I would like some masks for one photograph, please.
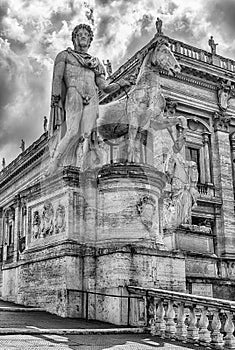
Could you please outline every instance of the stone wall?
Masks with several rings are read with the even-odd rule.
[[[101,292],[105,294],[128,295],[125,288],[130,285],[144,286],[150,288],[160,288],[181,291],[185,291],[185,262],[183,256],[156,249],[149,249],[142,246],[127,245],[119,248],[112,248],[110,247],[98,249],[96,257],[85,258],[84,271],[84,286],[95,288],[97,292]],[[90,311],[89,318],[98,319],[103,321],[108,320],[116,324],[123,324],[123,321],[127,320],[127,300],[119,298],[100,296],[99,297],[91,296],[89,307]],[[139,322],[139,316],[132,314],[132,322]],[[137,303],[133,299],[131,303]]]
[[[81,312],[80,304],[76,308],[76,313],[69,309],[67,289],[82,289],[82,278],[81,273],[82,269],[78,251],[81,248],[74,243],[65,241],[63,244],[53,244],[44,248],[36,247],[24,254],[24,261],[19,262],[10,267],[5,266],[3,269],[3,284],[2,297],[6,300],[14,301],[21,304],[40,307],[52,313],[55,313],[61,316],[73,316],[71,315],[82,316],[77,312],[78,308]]]
[[[3,274],[3,299],[13,301],[21,304],[39,307],[64,317],[86,317],[122,325],[128,324],[128,298],[120,298],[128,295],[126,287],[132,285],[161,288],[179,291],[185,291],[185,266],[184,257],[179,255],[139,246],[128,245],[123,247],[115,248],[109,247],[96,249],[92,247],[83,246],[73,242],[64,241],[64,243],[44,247],[35,247],[28,250],[24,255],[24,262],[19,262],[10,268],[4,267]],[[131,300],[130,308],[132,312],[129,318],[130,323],[137,324],[145,319],[142,314],[144,309],[145,301],[141,300]],[[87,303],[87,292],[90,292]],[[88,315],[86,309],[88,306]]]

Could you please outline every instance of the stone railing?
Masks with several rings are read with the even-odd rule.
[[[208,63],[216,66],[230,71],[235,73],[235,61],[232,60],[219,55],[213,55],[209,52],[193,46],[174,39],[166,36],[161,36],[168,41],[172,52],[206,63]],[[153,39],[133,56],[126,62],[116,71],[114,72],[110,78],[111,81],[117,81],[121,77],[124,72],[131,71],[133,67],[134,67],[138,64],[140,55],[146,50],[147,50],[151,47],[152,43],[158,38],[157,34]]]
[[[44,133],[32,144],[23,152],[16,157],[12,162],[3,169],[0,172],[0,190],[7,183],[9,183],[10,179],[22,173],[23,169],[25,169],[29,167],[35,160],[41,158],[45,151],[47,143],[47,133]]]
[[[159,289],[150,289],[138,287],[127,287],[130,294],[141,295],[146,298],[146,302],[147,310],[146,315],[151,334],[159,336],[163,338],[170,338],[185,342],[189,342],[194,344],[217,349],[235,349],[234,325],[235,307],[235,302],[225,300],[199,296]]]
[[[211,63],[211,55],[210,53],[206,51],[192,46],[176,40],[169,38],[168,39],[172,52],[178,53],[191,58],[208,63]]]
[[[198,182],[197,187],[200,197],[207,197],[205,198],[211,197],[215,197],[215,186],[212,184],[199,184]]]
[[[193,232],[202,233],[211,234],[212,232],[212,231],[211,227],[203,225],[187,224],[181,224],[180,227],[181,229],[188,230]]]
[[[188,57],[192,58],[196,60],[215,65],[223,69],[229,70],[230,71],[235,72],[235,61],[232,60],[218,55],[213,55],[210,53],[206,51],[192,46],[174,39],[167,37],[168,40],[172,51]]]

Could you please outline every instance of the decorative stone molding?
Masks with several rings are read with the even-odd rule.
[[[63,233],[65,230],[65,207],[63,205],[59,204],[56,210],[55,219],[55,234]]]
[[[141,221],[148,231],[150,231],[152,227],[153,223],[153,220],[156,208],[156,203],[155,199],[151,196],[143,196],[138,202],[136,206],[137,208],[138,213],[140,217]]]
[[[174,117],[178,106],[178,102],[173,100],[172,99],[168,97],[169,98],[165,98],[166,103],[165,110],[164,110],[168,118],[169,117]]]
[[[5,215],[4,215],[7,221],[14,220],[15,218],[15,208],[12,206],[8,208],[5,210]]]
[[[41,233],[41,229],[40,225],[41,223],[41,219],[39,213],[40,212],[36,210],[33,214],[33,238],[35,239],[40,238]]]
[[[229,132],[229,127],[231,119],[231,116],[228,115],[222,112],[215,112],[213,116],[214,126],[214,130],[217,131]]]
[[[226,266],[227,277],[230,278],[234,279],[235,277],[235,262],[233,261],[227,261],[225,266]]]
[[[31,218],[32,226],[32,238],[33,240],[41,238],[45,238],[52,235],[57,234],[65,233],[66,223],[65,215],[66,211],[64,206],[60,203],[57,204],[56,210],[55,211],[52,204],[50,201],[46,201],[42,207],[36,208],[32,213],[32,220]]]
[[[42,236],[44,237],[52,235],[54,232],[54,223],[53,225],[54,210],[52,205],[51,202],[45,202],[43,209],[42,218],[41,217],[42,223]]]
[[[229,106],[229,101],[233,96],[234,98],[234,87],[232,87],[231,81],[224,82],[226,81],[221,81],[218,86],[217,89],[218,106],[221,111],[222,112],[226,112]]]
[[[211,234],[212,232],[212,230],[210,226],[201,225],[189,224],[181,224],[180,227],[182,229],[188,230],[194,232],[198,232],[202,233]]]

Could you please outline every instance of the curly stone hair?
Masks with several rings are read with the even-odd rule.
[[[80,24],[78,25],[73,29],[72,36],[72,41],[74,45],[75,43],[75,37],[78,31],[82,29],[86,29],[88,31],[90,38],[90,40],[89,47],[93,39],[93,37],[94,35],[92,30],[90,26],[86,24]]]

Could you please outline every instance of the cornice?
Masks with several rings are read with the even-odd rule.
[[[5,168],[0,172],[0,188],[2,192],[5,188],[5,186],[9,187],[13,183],[14,183],[25,174],[26,169],[30,167],[32,164],[36,165],[37,161],[39,161],[45,153],[47,144],[47,133],[45,133],[31,145],[14,160]]]
[[[168,41],[174,54],[178,60],[182,68],[182,72],[178,74],[174,77],[170,77],[170,79],[174,79],[205,88],[211,90],[216,90],[219,80],[229,80],[235,84],[235,61],[218,55],[213,55],[210,53],[166,36],[161,36]],[[112,75],[109,78],[111,83],[126,77],[135,71],[139,71],[141,63],[139,58],[144,54],[144,52],[150,50],[151,45],[160,37],[156,35],[151,41],[140,50],[124,64]],[[101,92],[100,97],[101,104],[110,102],[125,95],[121,92],[117,92],[113,94],[105,95]],[[161,71],[159,75],[167,76],[166,72]],[[219,66],[226,63],[227,69]],[[191,57],[194,53],[199,58]]]

